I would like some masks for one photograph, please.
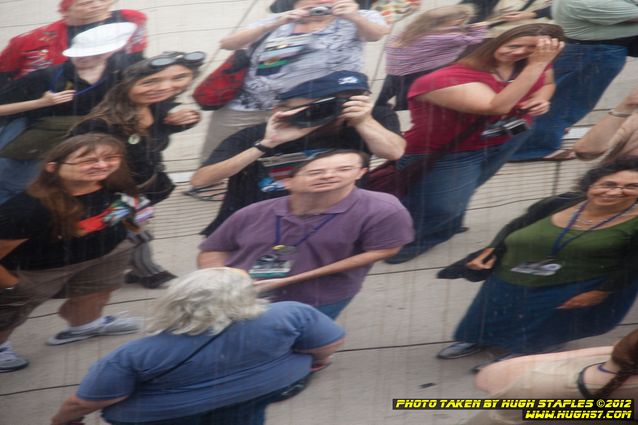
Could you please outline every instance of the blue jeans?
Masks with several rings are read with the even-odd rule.
[[[0,205],[15,195],[23,191],[39,174],[41,160],[17,160],[0,157]]]
[[[402,248],[397,257],[414,257],[449,239],[460,230],[467,207],[474,192],[500,169],[509,159],[513,153],[529,137],[529,130],[512,138],[506,143],[476,151],[450,153],[437,160],[432,169],[423,176],[420,181],[410,187],[406,196],[402,201],[411,214],[415,229],[415,240]],[[401,160],[398,167],[412,160],[422,160],[424,155],[406,155]]]
[[[353,297],[348,298],[332,304],[327,304],[314,307],[332,319],[335,320],[344,308],[352,301]]]
[[[226,406],[209,411],[193,415],[163,420],[142,422],[138,421],[133,422],[107,421],[113,425],[263,425],[265,422],[265,410],[268,404],[281,400],[281,394],[298,383],[296,382],[289,386],[251,400],[229,406]]]
[[[536,118],[532,127],[530,139],[510,158],[516,160],[524,160],[540,158],[560,148],[565,129],[571,126],[577,122],[593,109],[606,89],[623,68],[626,61],[627,49],[622,46],[601,44],[597,45],[567,44],[554,63],[554,70],[556,82],[556,89],[549,112]]]

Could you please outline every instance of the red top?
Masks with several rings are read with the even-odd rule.
[[[10,40],[8,45],[0,54],[0,73],[15,73],[13,79],[19,78],[30,72],[40,69],[44,69],[64,62],[68,59],[62,53],[68,46],[67,26],[62,19],[50,24],[40,27],[26,33],[15,36]],[[126,52],[131,53],[142,52],[146,46],[146,32],[145,27],[146,17],[143,13],[133,10],[120,10],[119,13],[124,21],[131,22],[138,26],[129,43]]]
[[[414,97],[439,89],[474,82],[479,82],[488,86],[497,93],[504,89],[509,83],[499,81],[490,73],[469,68],[462,65],[452,65],[421,77],[414,82],[410,88],[408,95],[412,126],[404,135],[407,141],[406,154],[418,154],[435,152],[448,143],[482,115],[465,113],[435,105],[429,102],[417,102]],[[479,150],[485,147],[501,144],[507,141],[511,137],[506,135],[487,139],[481,139],[480,134],[486,126],[497,121],[504,116],[489,116],[486,125],[481,127],[463,141],[454,151],[458,152]],[[544,73],[521,100],[526,100],[544,84]],[[507,115],[521,117],[531,123],[532,118],[526,114],[512,112]]]

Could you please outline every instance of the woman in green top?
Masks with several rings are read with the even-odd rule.
[[[602,334],[612,329],[620,322],[631,306],[638,291],[638,269],[638,159],[619,161],[590,170],[579,182],[579,191],[545,199],[531,206],[527,213],[506,225],[488,247],[466,265],[473,270],[493,270],[474,300],[455,332],[457,342],[441,351],[437,357],[447,359],[461,357],[475,353],[486,347],[497,348],[506,355],[538,353],[571,340]]]

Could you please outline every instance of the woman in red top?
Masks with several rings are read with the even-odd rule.
[[[555,86],[550,65],[563,47],[563,32],[559,26],[547,24],[532,24],[515,28],[484,44],[468,56],[452,65],[420,78],[412,85],[408,95],[412,126],[406,133],[407,147],[399,166],[403,166],[411,161],[424,161],[429,170],[411,185],[403,202],[412,214],[416,232],[415,240],[385,262],[395,264],[410,260],[461,231],[465,211],[473,192],[500,168],[527,137],[527,128],[533,117],[547,112]],[[435,164],[428,164],[428,158],[436,157]]]

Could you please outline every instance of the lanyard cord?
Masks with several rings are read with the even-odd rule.
[[[106,79],[107,78],[103,77],[95,83],[86,88],[76,92],[73,97],[76,97],[91,90],[100,85],[103,84]],[[64,68],[60,67],[49,87],[50,91],[56,93],[55,87],[58,81],[63,74]]]
[[[291,246],[296,248],[320,230],[324,226],[338,215],[333,213],[326,218],[318,225],[310,231],[305,234],[301,239]],[[280,244],[281,236],[281,223],[282,217],[277,215],[276,220],[276,239],[274,245],[275,246]]]
[[[571,229],[584,210],[588,202],[584,202],[572,216],[569,221],[567,227],[564,228],[553,243],[550,256],[554,257],[571,242],[580,237],[610,222],[623,215],[635,207],[636,203],[633,204],[622,211],[608,218],[585,230],[577,235],[570,238],[561,243],[562,240]]]

